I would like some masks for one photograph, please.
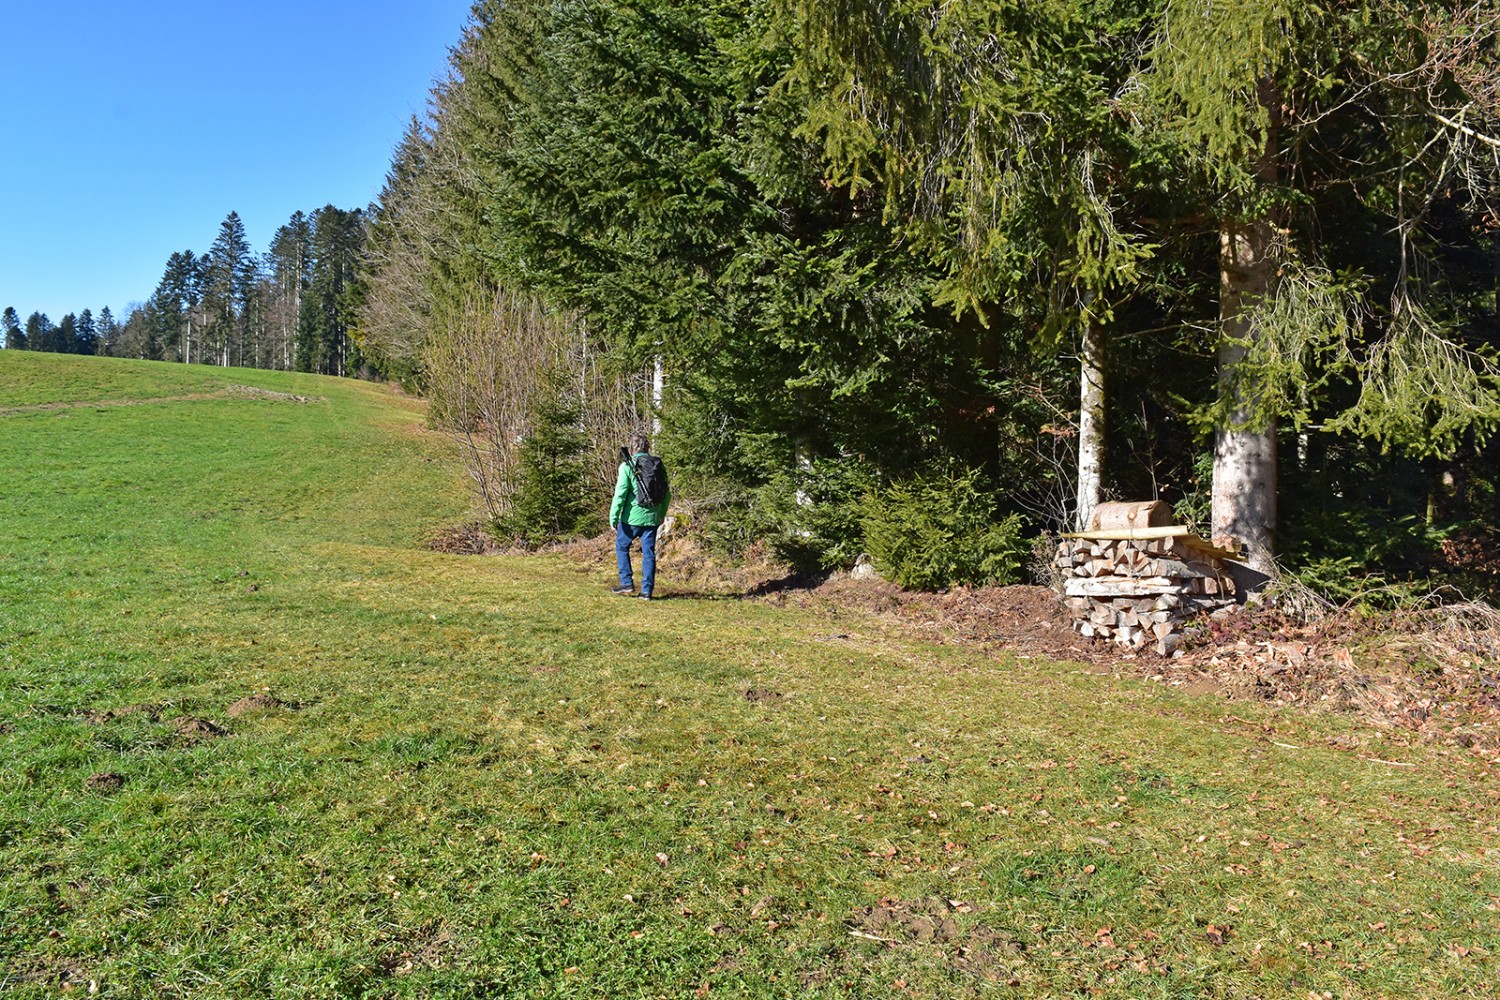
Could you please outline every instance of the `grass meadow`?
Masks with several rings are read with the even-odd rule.
[[[455,449],[424,426],[421,404],[374,385],[301,375],[0,351],[0,995],[145,997],[1488,997],[1500,980],[1500,774],[1469,751],[1372,733],[1339,716],[1278,712],[1083,669],[922,642],[860,615],[679,591],[651,604],[612,597],[608,571],[559,557],[462,557],[427,551],[426,538],[467,516],[463,471]]]

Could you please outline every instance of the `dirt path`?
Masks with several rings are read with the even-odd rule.
[[[245,385],[231,385],[212,392],[197,393],[169,396],[126,399],[110,399],[91,401],[61,401],[0,408],[0,416],[16,415],[29,413],[76,409],[100,409],[157,404],[232,399],[251,399],[281,402],[309,403],[326,401],[321,397],[311,397],[273,391]]]

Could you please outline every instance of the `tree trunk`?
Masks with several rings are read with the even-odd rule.
[[[659,434],[661,429],[660,414],[664,396],[665,372],[662,356],[658,354],[654,357],[653,362],[651,397],[652,413],[651,426],[653,436]]]
[[[1277,526],[1277,444],[1274,420],[1258,427],[1253,420],[1255,373],[1244,371],[1247,355],[1262,333],[1253,313],[1258,302],[1273,293],[1276,272],[1274,220],[1264,208],[1257,217],[1223,222],[1220,232],[1220,266],[1221,270],[1219,372],[1221,398],[1229,403],[1226,421],[1215,436],[1211,523],[1214,541],[1229,547],[1246,546],[1250,568],[1274,577],[1274,537]],[[1258,97],[1268,116],[1265,142],[1254,169],[1264,195],[1278,181],[1281,94],[1272,80],[1262,80]]]
[[[1102,500],[1102,471],[1106,439],[1104,373],[1105,334],[1102,325],[1095,321],[1085,321],[1080,358],[1081,364],[1077,491],[1075,530],[1085,531],[1093,511]]]
[[[1247,547],[1249,566],[1268,575],[1274,575],[1274,534],[1277,523],[1277,445],[1274,425],[1258,430],[1246,426],[1249,417],[1247,401],[1242,397],[1234,399],[1227,426],[1218,430],[1215,437],[1211,524],[1214,543],[1229,548]],[[1250,325],[1239,313],[1255,282],[1246,275],[1225,269],[1222,275],[1221,301],[1224,336],[1218,352],[1223,391],[1239,395],[1243,389],[1234,385],[1237,368],[1244,360],[1248,348],[1234,339],[1253,335]],[[1226,244],[1243,244],[1244,229],[1237,232],[1227,229],[1223,235]],[[1273,272],[1267,266],[1251,272],[1264,278]]]
[[[1215,442],[1211,524],[1214,542],[1229,548],[1247,546],[1250,567],[1269,575],[1273,573],[1274,535],[1277,524],[1277,444],[1274,424],[1259,428],[1252,425],[1250,388],[1255,378],[1241,371],[1251,344],[1259,334],[1252,312],[1256,301],[1271,292],[1276,265],[1272,254],[1273,226],[1269,220],[1259,219],[1246,223],[1226,224],[1221,230],[1221,340],[1219,350],[1220,392],[1230,396],[1227,424],[1216,432]]]

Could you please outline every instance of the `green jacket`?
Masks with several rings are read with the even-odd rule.
[[[637,504],[634,473],[630,463],[621,462],[610,513],[611,527],[621,522],[634,526],[659,526],[664,519],[670,502],[670,487],[659,504],[649,508]]]

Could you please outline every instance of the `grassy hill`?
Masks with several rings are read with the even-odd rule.
[[[422,542],[465,512],[461,467],[444,439],[423,429],[421,406],[379,387],[320,377],[0,351],[0,994],[43,997],[63,989],[106,996],[961,996],[1274,997],[1489,996],[1500,974],[1500,793],[1492,766],[1460,749],[1380,740],[1340,718],[1268,712],[1060,665],[924,644],[861,617],[685,596],[644,605],[607,594],[608,575],[560,558],[459,557],[429,552]]]

